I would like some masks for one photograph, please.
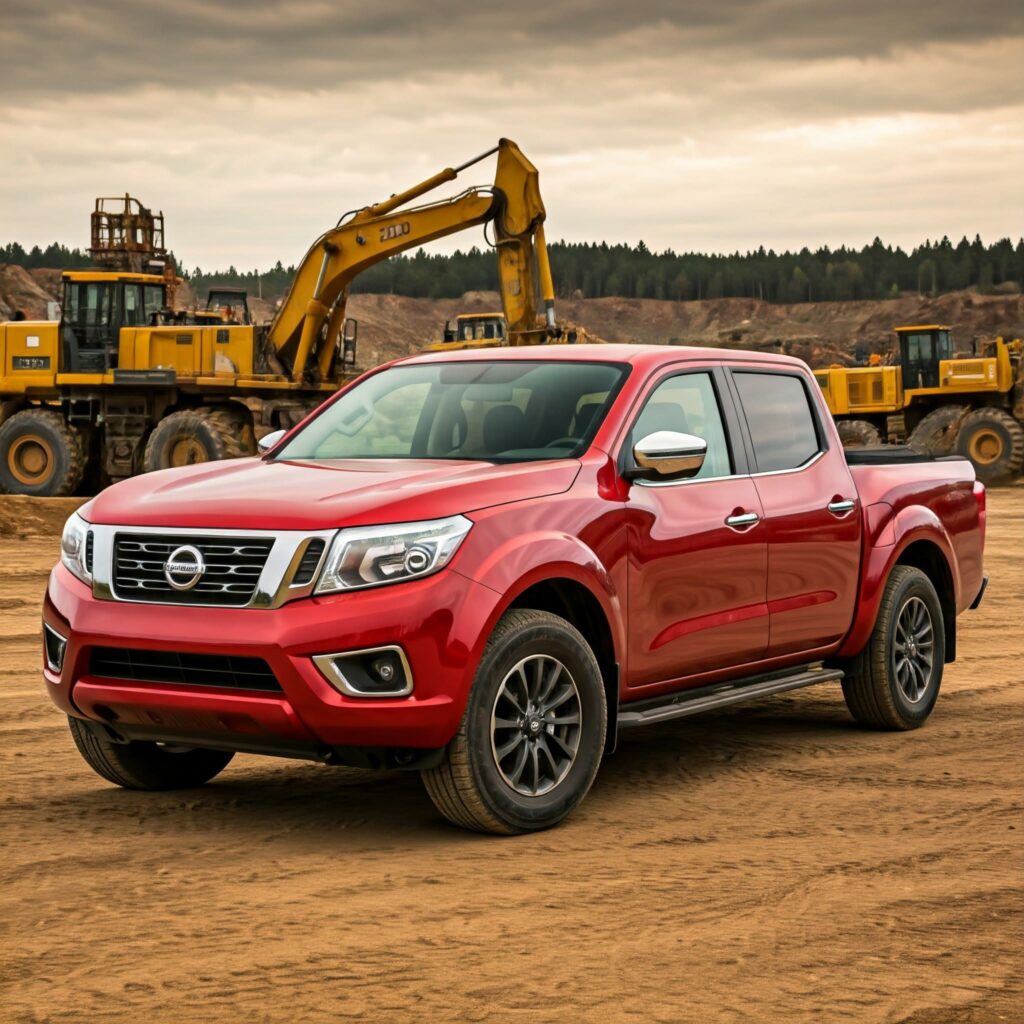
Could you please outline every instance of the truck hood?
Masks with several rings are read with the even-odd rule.
[[[107,488],[80,510],[89,522],[111,525],[200,528],[313,530],[434,519],[521,500],[561,493],[569,488],[580,470],[576,460],[496,465],[490,463],[434,460],[343,460],[295,462],[246,458],[160,471],[131,478]]]

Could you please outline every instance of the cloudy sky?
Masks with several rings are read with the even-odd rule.
[[[167,216],[168,241],[186,265],[257,267],[294,260],[344,211],[377,200],[489,147],[501,134],[516,140],[540,169],[550,239],[644,241],[651,247],[712,251],[867,243],[875,236],[906,246],[929,237],[981,233],[985,240],[1024,234],[1024,4],[1019,0],[565,0],[520,0],[513,4],[393,0],[139,4],[136,0],[4,0],[0,27],[0,241],[85,245],[93,196],[131,192]],[[458,185],[486,184],[491,167],[482,165],[465,172]],[[476,231],[453,239],[448,248],[480,241]]]

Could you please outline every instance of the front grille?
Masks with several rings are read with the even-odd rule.
[[[164,535],[134,534],[115,535],[112,584],[115,595],[121,599],[156,603],[239,607],[247,605],[252,598],[273,544],[273,538],[182,536],[169,539]],[[164,564],[172,553],[182,546],[192,546],[201,553],[206,569],[198,583],[189,590],[178,590],[171,586],[164,574]]]
[[[261,658],[125,648],[97,647],[92,649],[89,674],[100,677],[139,682],[180,684],[184,685],[278,692],[282,692],[281,687],[268,664]]]
[[[309,543],[292,580],[292,586],[307,585],[313,581],[325,547],[325,540],[314,538]]]
[[[84,566],[87,573],[91,574],[93,566],[94,542],[94,532],[89,530],[86,536],[86,540],[84,562]]]

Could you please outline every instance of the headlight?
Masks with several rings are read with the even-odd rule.
[[[78,513],[72,513],[64,527],[61,540],[61,561],[68,570],[84,583],[91,585],[92,579],[92,555],[89,540],[90,525]]]
[[[416,523],[346,529],[340,531],[333,540],[316,592],[325,593],[375,586],[422,577],[438,570],[448,563],[471,528],[472,522],[459,514],[450,518]]]

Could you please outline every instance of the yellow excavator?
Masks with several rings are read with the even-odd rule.
[[[814,371],[845,446],[869,446],[902,442],[937,455],[959,453],[973,461],[979,479],[987,483],[1001,483],[1016,477],[1024,467],[1024,343],[1018,338],[996,337],[967,354],[956,354],[950,326],[941,323],[895,327],[897,342],[891,364],[857,368],[836,367]]]
[[[554,317],[554,293],[544,234],[545,209],[540,195],[537,170],[512,141],[503,138],[495,147],[455,168],[449,167],[405,191],[345,215],[313,244],[300,264],[288,293],[269,326],[238,322],[238,318],[198,317],[173,308],[174,275],[163,248],[163,219],[126,195],[123,210],[100,199],[93,214],[93,270],[64,272],[60,322],[20,321],[0,324],[0,488],[1,492],[48,496],[74,493],[87,475],[92,486],[146,471],[256,452],[255,429],[290,427],[355,373],[357,323],[345,315],[350,283],[364,270],[397,253],[474,226],[490,225],[497,257],[507,345],[543,343],[564,336]],[[470,188],[454,196],[420,205],[409,205],[494,153],[497,157],[494,185]]]

